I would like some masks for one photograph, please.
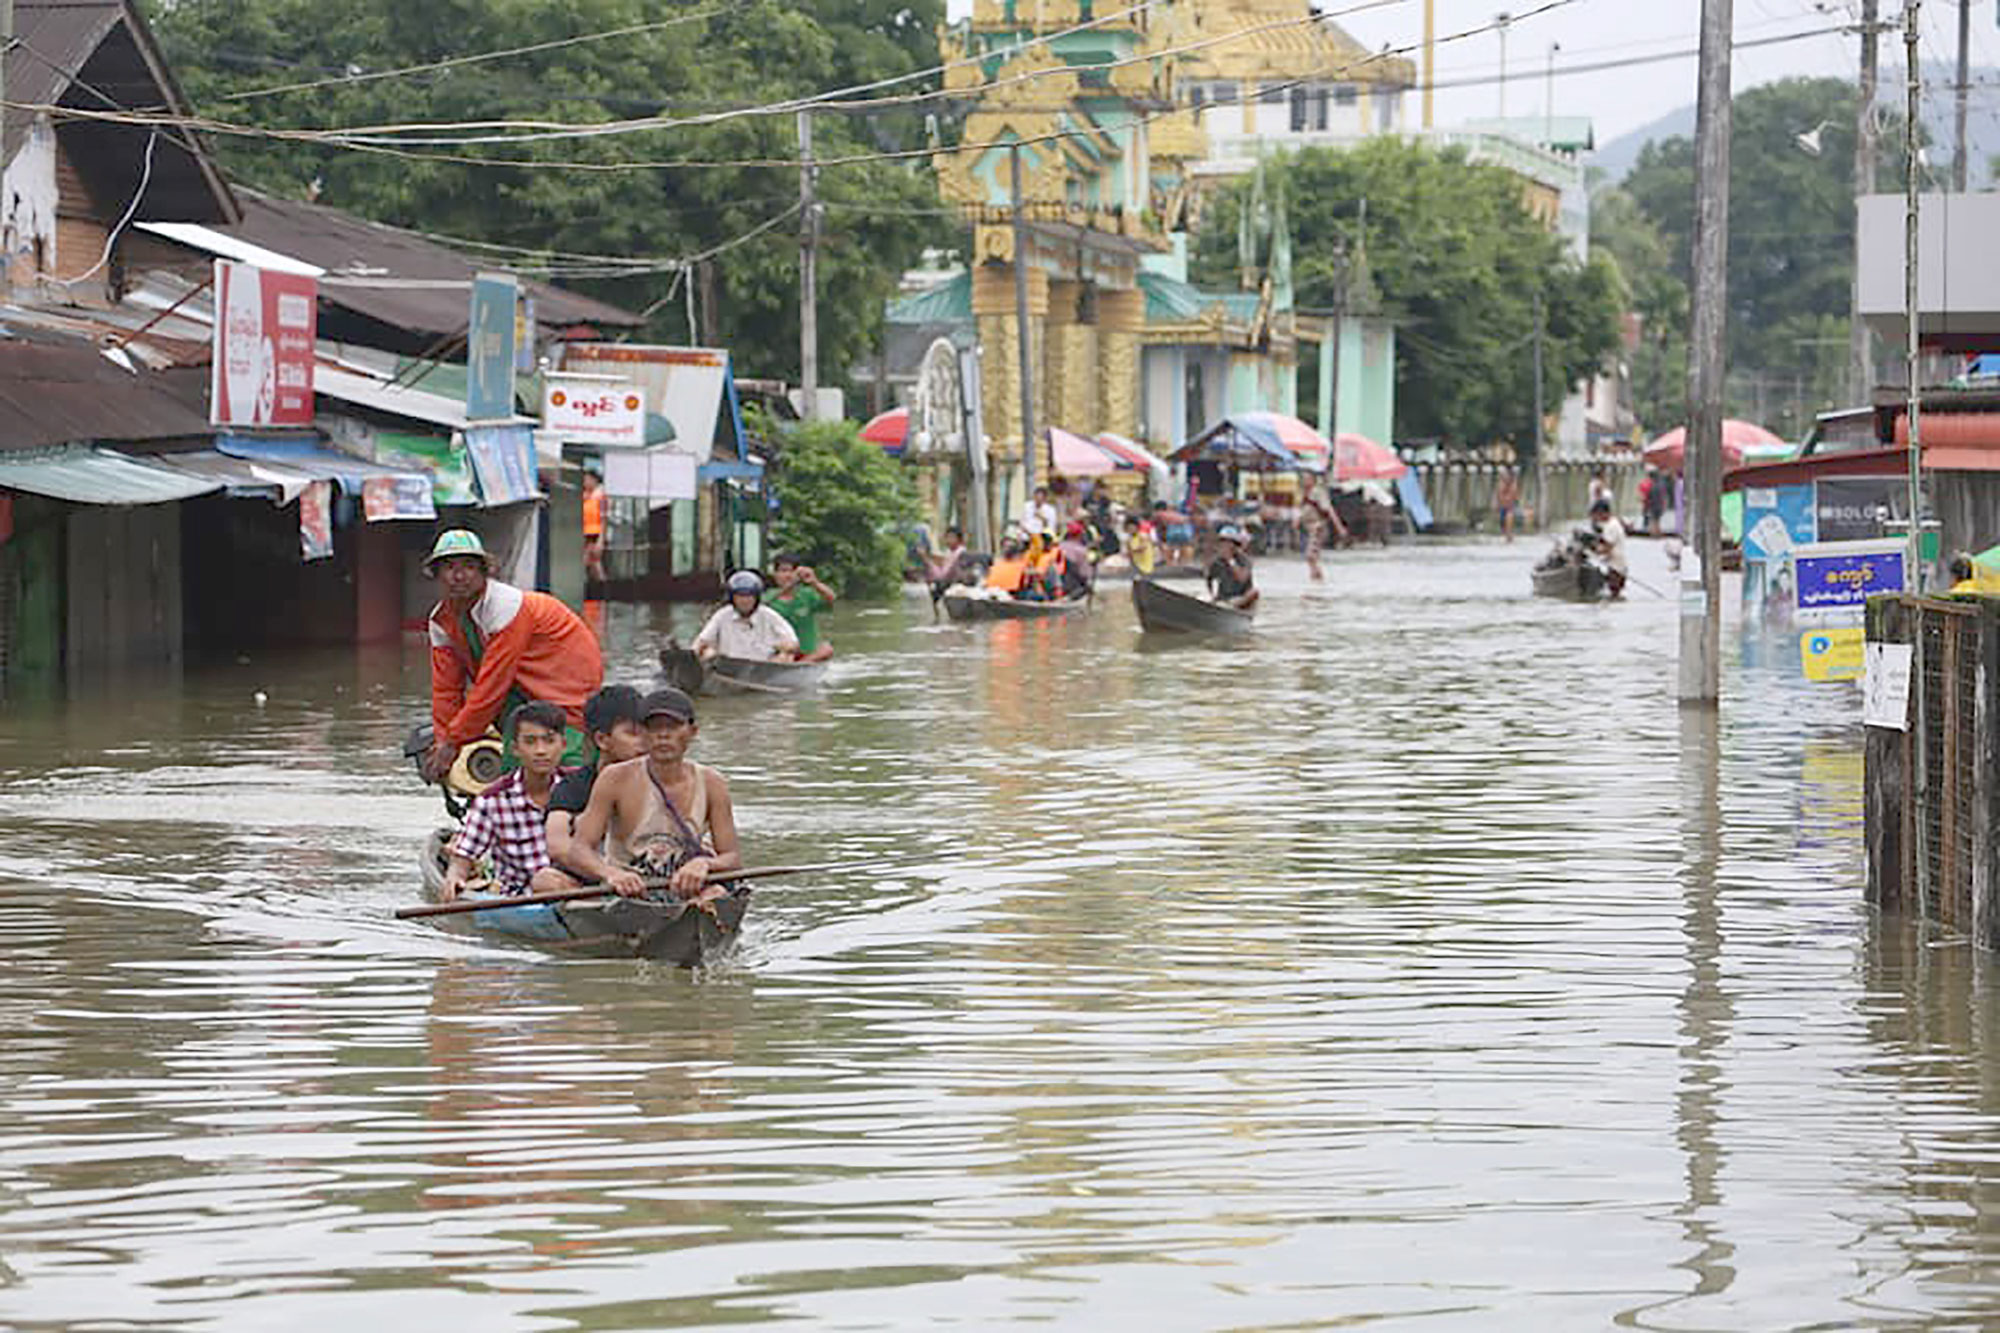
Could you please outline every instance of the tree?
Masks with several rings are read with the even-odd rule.
[[[905,543],[895,529],[917,517],[915,493],[898,465],[880,447],[860,439],[855,422],[818,422],[800,425],[787,435],[773,469],[772,484],[777,510],[773,533],[776,548],[796,553],[845,595],[864,598],[894,593],[901,579]]]
[[[1843,78],[1790,79],[1749,90],[1734,99],[1728,273],[1728,355],[1732,373],[1731,411],[1770,413],[1769,383],[1816,383],[1824,395],[1837,395],[1850,305],[1855,237],[1853,170],[1857,88]],[[1695,147],[1686,137],[1647,144],[1622,188],[1664,242],[1672,276],[1685,287],[1691,262]],[[1890,114],[1880,136],[1879,189],[1902,189],[1902,119]]]
[[[1602,186],[1592,195],[1591,252],[1617,268],[1633,314],[1639,319],[1638,342],[1631,354],[1631,381],[1638,420],[1650,433],[1657,433],[1686,416],[1686,336],[1689,325],[1689,295],[1666,237],[1624,189]]]
[[[1310,150],[1278,161],[1274,171],[1291,207],[1298,305],[1308,309],[1329,309],[1337,299],[1343,253],[1363,256],[1374,289],[1398,327],[1397,434],[1475,444],[1510,437],[1524,448],[1535,438],[1532,349],[1537,293],[1545,312],[1544,350],[1550,411],[1564,389],[1596,371],[1616,345],[1624,299],[1617,272],[1606,263],[1576,263],[1565,242],[1527,212],[1521,179],[1496,166],[1469,162],[1463,153],[1378,137],[1349,150]],[[1247,186],[1237,186],[1208,208],[1196,248],[1200,272],[1210,282],[1234,282],[1237,223]],[[1362,200],[1367,200],[1365,237],[1360,226]]]
[[[743,107],[903,74],[935,63],[942,0],[745,0],[690,22],[423,73],[248,97],[256,91],[661,23],[660,7],[641,0],[431,0],[344,0],[147,0],[163,44],[201,114],[257,127],[297,129],[517,118],[588,124]],[[676,258],[725,247],[693,270],[700,324],[691,330],[674,273],[573,279],[576,288],[653,315],[647,334],[662,340],[724,343],[748,373],[795,378],[798,368],[798,220],[786,217],[746,242],[739,239],[796,205],[799,175],[793,167],[674,167],[673,162],[795,158],[794,118],[781,114],[595,138],[408,149],[400,154],[256,137],[216,135],[215,146],[234,177],[283,196],[305,196],[390,224],[542,253]],[[829,380],[862,361],[878,340],[882,307],[900,275],[944,229],[927,163],[914,159],[825,168],[820,181],[830,220],[819,264],[821,359]],[[924,145],[922,108],[818,116],[815,149],[822,158]],[[495,159],[503,166],[450,160],[450,156]]]

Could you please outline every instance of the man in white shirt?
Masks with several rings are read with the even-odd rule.
[[[1059,515],[1046,487],[1039,486],[1034,489],[1032,499],[1024,508],[1021,525],[1025,532],[1030,536],[1040,535],[1046,538],[1053,538],[1058,530]]]
[[[754,661],[795,660],[798,656],[799,640],[789,623],[778,612],[762,604],[763,580],[754,571],[740,570],[730,576],[726,586],[731,601],[713,614],[694,641],[694,649],[704,660],[720,656]]]
[[[1612,598],[1620,597],[1628,576],[1627,536],[1622,524],[1612,513],[1611,502],[1607,499],[1599,499],[1591,505],[1591,527],[1597,539],[1597,548],[1606,568],[1607,587]]]

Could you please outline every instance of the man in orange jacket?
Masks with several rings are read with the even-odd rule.
[[[434,743],[422,766],[425,778],[435,781],[448,771],[460,747],[485,734],[510,701],[542,700],[561,706],[569,723],[578,760],[583,759],[582,704],[603,682],[601,646],[588,626],[562,602],[546,594],[520,589],[491,578],[494,562],[475,533],[456,528],[440,534],[423,568],[439,583],[443,598],[429,616]]]

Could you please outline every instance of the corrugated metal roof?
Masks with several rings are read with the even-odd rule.
[[[135,441],[209,436],[213,431],[203,414],[191,410],[148,374],[123,370],[88,343],[44,333],[5,329],[6,310],[0,308],[0,331],[11,331],[18,336],[0,338],[0,456],[12,450],[97,441]]]
[[[133,505],[177,501],[221,489],[215,480],[150,466],[113,451],[96,448],[65,448],[41,451],[22,451],[0,455],[0,486],[76,503],[100,505]]]
[[[240,459],[211,449],[144,457],[145,465],[187,475],[193,479],[208,481],[225,490],[233,498],[266,498],[279,505],[289,504],[310,483],[331,477],[307,468],[298,468],[275,462]]]
[[[314,392],[337,400],[415,421],[463,430],[468,425],[464,402],[419,388],[394,386],[372,377],[321,363],[315,369]]]
[[[221,235],[254,245],[323,270],[321,299],[395,327],[439,336],[462,333],[467,326],[471,279],[497,266],[475,261],[438,242],[324,205],[285,200],[241,187],[242,222],[218,229]],[[537,319],[545,325],[591,324],[619,328],[640,328],[645,321],[633,312],[546,283],[523,280],[522,289],[535,300]],[[182,234],[180,242],[214,254],[216,248]]]

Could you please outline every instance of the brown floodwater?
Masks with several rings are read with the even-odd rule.
[[[1072,623],[939,626],[922,598],[836,612],[834,673],[814,697],[705,701],[696,754],[730,774],[752,863],[881,857],[886,864],[766,884],[735,956],[696,974],[493,947],[390,916],[417,895],[416,849],[441,812],[398,753],[426,706],[423,650],[262,658],[0,717],[0,1325],[17,1328],[590,1329],[773,1325],[852,1329],[1041,1326],[1179,1329],[1980,1327],[2000,1322],[2000,1099],[1993,969],[1961,941],[1864,908],[1857,697],[1797,679],[1795,645],[1731,634],[1720,722],[1673,702],[1674,604],[1640,591],[1625,605],[1582,607],[1530,599],[1530,542],[1340,554],[1315,588],[1294,562],[1266,561],[1258,637],[1241,647],[1143,645],[1120,588]],[[662,636],[694,629],[694,608],[602,608],[613,677],[643,681]],[[1658,548],[1639,544],[1638,576],[1665,588]]]

